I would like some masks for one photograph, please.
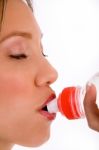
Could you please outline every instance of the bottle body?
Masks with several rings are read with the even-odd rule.
[[[59,95],[57,99],[56,99],[48,105],[48,111],[50,112],[54,112],[58,111],[62,113],[66,118],[71,119],[75,119],[84,118],[85,116],[83,104],[84,99],[86,92],[86,84],[85,87],[75,86],[68,87],[64,88],[60,94]],[[94,84],[94,85],[96,88],[96,102],[98,105],[99,101],[99,73],[95,75],[88,81],[87,85],[88,84]]]

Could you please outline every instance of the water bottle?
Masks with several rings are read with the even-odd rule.
[[[77,119],[84,118],[85,116],[85,114],[83,104],[84,99],[86,91],[86,84],[84,87],[78,86],[73,86],[64,88],[57,98],[50,102],[47,106],[48,111],[51,113],[56,113],[58,111],[64,116],[69,119]],[[99,73],[96,74],[89,80],[87,84],[94,84],[94,85],[96,89],[96,102],[98,106],[99,100]]]

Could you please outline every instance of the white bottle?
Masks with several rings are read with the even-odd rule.
[[[68,87],[64,88],[60,94],[59,94],[58,98],[54,100],[47,105],[48,110],[50,113],[54,113],[58,111],[63,114],[66,118],[71,119],[73,119],[84,118],[85,116],[83,104],[83,101],[85,96],[86,90],[86,85],[85,87],[75,86],[71,86],[73,87]],[[87,84],[94,84],[96,88],[96,102],[99,107],[99,103],[99,77],[99,73],[98,73],[92,77],[88,82]]]

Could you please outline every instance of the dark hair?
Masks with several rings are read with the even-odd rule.
[[[3,19],[5,8],[6,8],[7,0],[0,0],[0,33],[1,31],[1,30]],[[33,11],[32,2],[32,0],[26,0],[27,3],[31,10]]]

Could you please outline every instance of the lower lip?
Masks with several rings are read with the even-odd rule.
[[[56,113],[50,113],[46,111],[40,110],[40,114],[42,115],[49,120],[52,121],[56,118]]]

